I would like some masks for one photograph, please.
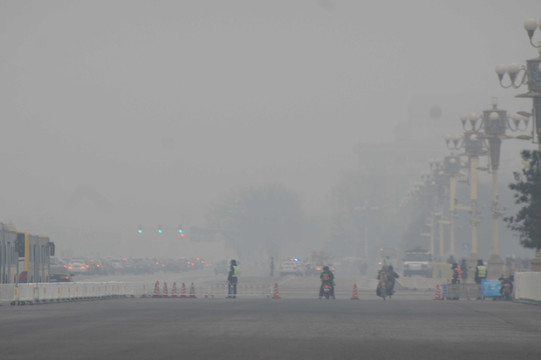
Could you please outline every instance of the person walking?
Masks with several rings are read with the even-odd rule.
[[[448,289],[450,290],[448,295],[448,299],[454,300],[458,300],[459,299],[460,289],[459,287],[462,275],[461,273],[461,269],[460,268],[456,262],[454,262],[451,267],[452,271],[452,277],[451,282],[454,286],[449,287]]]
[[[468,275],[468,268],[467,264],[466,259],[462,259],[460,267],[462,272],[462,278],[464,283],[468,282],[467,281]]]
[[[227,298],[236,298],[237,291],[238,277],[239,270],[237,264],[236,260],[231,260],[230,265],[230,269],[229,271],[227,281],[228,279],[228,294]]]
[[[461,269],[456,262],[452,264],[452,269],[453,273],[452,278],[452,284],[460,284],[461,279],[462,277],[462,273]]]

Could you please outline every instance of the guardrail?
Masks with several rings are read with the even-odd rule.
[[[13,305],[20,305],[53,302],[100,299],[122,296],[133,297],[135,292],[135,285],[121,282],[90,283],[39,283],[17,284],[0,284],[0,302],[7,302]]]
[[[528,301],[541,302],[541,272],[517,272],[514,274],[515,286],[515,298],[518,300]]]

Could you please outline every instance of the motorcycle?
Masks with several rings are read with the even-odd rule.
[[[504,280],[501,283],[501,292],[503,300],[512,300],[512,284],[510,281]]]
[[[323,282],[323,296],[327,299],[329,299],[331,297],[332,293],[332,284],[329,282]]]
[[[390,299],[391,295],[390,293],[389,295],[388,287],[385,281],[384,280],[380,280],[378,283],[376,291],[377,296],[382,297],[384,301],[388,296]]]

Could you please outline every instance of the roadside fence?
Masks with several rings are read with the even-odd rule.
[[[442,299],[451,300],[457,300],[462,299],[471,300],[482,299],[481,286],[475,283],[469,283],[453,284],[447,283],[449,284],[441,284],[442,292]]]
[[[12,305],[21,305],[54,302],[102,299],[114,297],[134,297],[134,284],[119,282],[114,282],[94,283],[90,282],[88,283],[38,283],[16,284],[0,284],[0,302],[6,302]]]

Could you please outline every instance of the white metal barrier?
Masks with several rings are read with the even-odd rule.
[[[266,297],[272,294],[272,284],[267,284],[245,283],[240,282],[237,286],[237,295],[242,297],[246,296],[251,297]],[[218,282],[205,286],[199,290],[200,294],[206,297],[225,297],[228,293],[228,286],[227,282]]]
[[[541,272],[517,272],[514,274],[515,286],[515,298],[518,300],[537,301],[541,301]]]
[[[131,284],[118,282],[108,282],[104,283],[38,283],[16,284],[0,284],[0,302],[7,302],[13,304],[31,304],[43,302],[84,300],[87,299],[101,299],[110,297],[123,296],[133,297],[135,285]]]

